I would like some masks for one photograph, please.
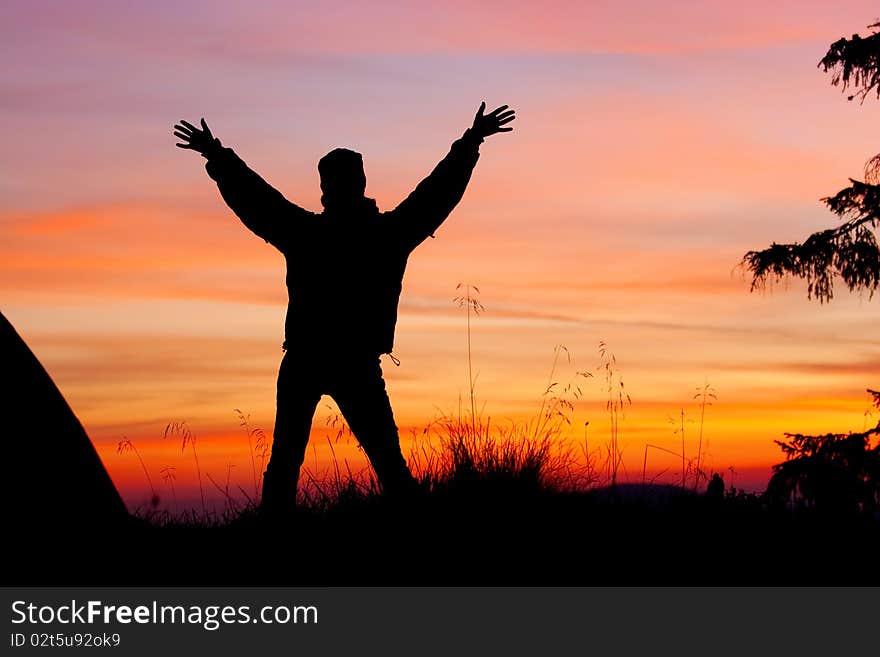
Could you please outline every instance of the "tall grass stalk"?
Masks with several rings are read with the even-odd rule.
[[[646,444],[644,451],[642,481],[643,490],[646,485],[646,477],[648,454],[648,449],[655,449],[672,455],[676,457],[680,456],[677,452],[652,444]],[[652,483],[656,478],[665,473],[669,469],[667,468],[656,475],[652,479]]]
[[[621,417],[625,415],[625,407],[632,404],[632,400],[626,392],[623,380],[616,368],[616,356],[609,350],[605,341],[599,341],[599,352],[601,363],[599,369],[603,370],[605,375],[607,398],[606,407],[610,420],[610,431],[609,462],[611,486],[617,485],[618,470],[622,456],[619,444],[619,425]]]
[[[268,451],[268,442],[264,431],[258,427],[251,427],[250,420],[250,415],[245,415],[240,409],[233,409],[237,416],[239,421],[239,426],[243,428],[247,436],[250,460],[251,461],[254,493],[254,499],[258,500],[260,497],[264,467]],[[260,459],[260,466],[259,470],[256,465],[256,458],[258,455]]]
[[[685,454],[685,421],[686,415],[685,410],[681,407],[679,415],[679,419],[677,420],[670,416],[667,418],[668,422],[673,428],[673,436],[680,436],[681,442],[681,451],[680,456],[682,464],[681,467],[681,479],[680,486],[685,489],[686,482],[687,464]]]
[[[717,400],[716,392],[707,381],[703,387],[697,389],[697,394],[693,397],[700,400],[700,406],[701,410],[700,417],[698,446],[694,479],[694,491],[698,486],[699,478],[702,472],[701,464],[705,415],[706,407],[712,405],[712,400]]]
[[[179,509],[176,496],[176,490],[174,485],[176,468],[165,466],[160,472],[164,481],[171,489],[174,512],[177,513]]]
[[[131,440],[124,438],[120,442],[119,440],[117,447],[117,454],[123,454],[127,452],[132,452],[136,457],[140,464],[148,483],[151,493],[151,503],[154,507],[158,504],[159,500],[157,493],[144,461],[139,452]]]
[[[467,355],[470,403],[471,407],[471,423],[472,429],[475,435],[477,430],[476,421],[475,386],[475,379],[473,373],[472,358],[471,315],[478,316],[484,308],[478,299],[479,289],[475,285],[459,283],[456,287],[456,290],[465,290],[453,299],[461,307],[466,308],[467,326]]]
[[[682,449],[681,456],[682,461],[681,482],[681,486],[683,490],[686,485],[686,469],[685,446],[685,412],[682,408],[680,412]]]
[[[565,352],[568,363],[570,363],[570,354],[567,348],[563,345],[556,345],[554,348],[554,357],[548,378],[547,384],[545,389],[541,396],[541,403],[535,424],[535,429],[533,438],[537,439],[539,433],[545,426],[550,417],[550,412],[545,414],[545,410],[549,396],[557,384],[554,380],[559,359],[560,353]]]
[[[167,425],[163,436],[164,439],[175,436],[181,438],[181,453],[184,453],[188,444],[191,448],[197,473],[202,508],[202,512],[206,517],[208,515],[201,470],[196,447],[196,440],[195,436],[183,420],[178,422],[172,422]]]
[[[583,455],[584,459],[584,466],[583,487],[588,489],[599,480],[599,476],[595,458],[590,450],[588,434],[589,421],[584,421]]]

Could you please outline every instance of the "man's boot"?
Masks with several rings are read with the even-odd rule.
[[[267,469],[263,477],[262,494],[260,504],[260,512],[269,515],[289,515],[295,510],[296,500],[297,477],[285,472],[280,473],[274,470]]]

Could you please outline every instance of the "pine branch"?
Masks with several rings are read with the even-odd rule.
[[[880,99],[880,31],[880,22],[868,26],[875,33],[863,38],[856,34],[850,39],[842,38],[832,44],[818,66],[822,67],[824,72],[832,71],[832,84],[836,86],[841,85],[844,91],[851,85],[860,89],[847,98],[852,101],[858,95],[862,102],[874,89]]]
[[[808,297],[817,299],[822,303],[832,300],[835,277],[841,279],[850,291],[859,290],[866,291],[871,299],[880,284],[880,249],[873,231],[880,223],[880,186],[851,179],[851,186],[830,197],[822,199],[832,212],[848,219],[838,227],[814,233],[801,243],[780,244],[774,243],[767,249],[747,252],[740,263],[752,273],[751,290],[762,289],[769,283],[791,276],[805,279],[808,284]]]

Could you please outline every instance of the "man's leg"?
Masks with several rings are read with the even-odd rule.
[[[375,471],[383,491],[393,494],[405,493],[414,490],[416,483],[407,466],[401,451],[398,432],[382,374],[379,357],[367,356],[348,359],[334,370],[330,393],[334,398],[351,430],[365,451]]]
[[[264,475],[261,505],[262,509],[272,511],[290,510],[294,507],[300,468],[303,463],[313,417],[320,398],[320,387],[315,369],[298,360],[288,351],[282,359],[277,382],[276,417],[270,459]]]

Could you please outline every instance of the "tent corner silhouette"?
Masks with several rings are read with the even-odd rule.
[[[4,315],[0,312],[0,360],[3,364],[1,378],[6,414],[2,423],[5,442],[7,500],[13,524],[7,537],[34,531],[45,534],[53,529],[77,527],[84,531],[113,528],[130,519],[125,505],[82,425],[41,363]]]

